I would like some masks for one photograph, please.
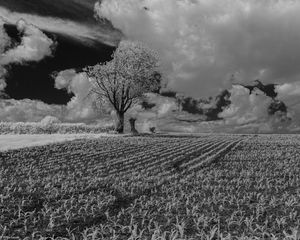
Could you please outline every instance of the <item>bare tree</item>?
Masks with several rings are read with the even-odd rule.
[[[121,41],[113,56],[112,60],[103,64],[98,64],[94,66],[86,68],[86,71],[91,80],[92,85],[92,89],[91,91],[96,98],[98,103],[102,106],[107,103],[113,107],[117,115],[118,119],[115,130],[119,133],[124,133],[124,115],[143,95],[145,93],[154,91],[158,89],[160,85],[160,75],[158,71],[159,62],[157,54],[152,50],[141,43],[128,41]]]

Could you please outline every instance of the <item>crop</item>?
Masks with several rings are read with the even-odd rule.
[[[78,140],[38,147],[7,151],[0,153],[0,238],[39,239],[53,238],[62,239],[203,239],[300,239],[300,135],[232,135],[204,134],[198,137],[178,136],[150,136],[105,137],[89,140]]]

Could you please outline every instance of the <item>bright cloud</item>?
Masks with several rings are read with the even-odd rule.
[[[247,124],[259,121],[265,121],[269,118],[268,111],[267,111],[272,101],[272,99],[259,90],[255,90],[250,95],[250,91],[242,86],[236,85],[230,91],[231,95],[230,100],[232,104],[221,113],[219,115],[220,117],[225,119],[227,124],[238,124],[236,125]]]
[[[14,48],[10,49],[3,54],[0,62],[1,65],[6,65],[12,63],[21,63],[27,61],[39,61],[48,56],[52,56],[52,47],[54,46],[54,42],[44,34],[44,33],[34,26],[25,22],[24,20],[19,20],[16,25],[19,32],[23,35],[21,44]]]
[[[5,22],[0,18],[0,91],[4,90],[7,84],[5,80],[5,76],[7,73],[5,66],[9,64],[16,63],[23,64],[24,62],[33,61],[37,62],[48,56],[51,56],[53,50],[55,46],[55,43],[36,27],[28,23],[23,20],[18,20],[16,24],[18,30],[22,36],[21,43],[13,48],[10,48],[11,44],[11,40],[5,31],[3,26]]]
[[[12,100],[4,100],[0,101],[0,121],[9,122],[36,122],[41,120],[48,115],[55,116],[60,119],[63,119],[64,113],[64,109],[62,106],[54,105],[49,105],[44,103],[40,101],[28,100],[29,99],[21,100],[16,100],[10,99]]]
[[[78,121],[83,120],[81,121],[91,120],[97,118],[97,114],[93,106],[93,99],[89,96],[91,85],[89,79],[85,73],[78,73],[73,69],[68,69],[58,73],[55,79],[55,87],[58,89],[66,89],[70,92],[74,94],[74,96],[67,105],[66,114],[66,121]]]
[[[55,88],[60,89],[67,89],[69,93],[70,91],[71,93],[70,84],[75,76],[77,75],[76,71],[73,69],[69,69],[62,71],[57,74],[55,78]]]

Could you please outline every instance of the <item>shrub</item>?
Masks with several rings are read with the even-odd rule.
[[[61,122],[58,118],[51,116],[47,116],[41,120],[40,123],[43,125],[50,125],[57,124],[61,123]]]

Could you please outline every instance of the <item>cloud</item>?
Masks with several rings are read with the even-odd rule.
[[[79,23],[74,21],[53,17],[47,17],[31,14],[15,12],[10,11],[7,9],[0,6],[0,15],[7,23],[14,24],[20,19],[24,19],[25,21],[30,23],[36,26],[40,29],[51,32],[56,33],[67,35],[71,37],[79,39],[88,43],[101,42],[114,46],[116,45],[120,38],[120,33],[111,29],[106,29],[100,25],[90,25],[87,23]]]
[[[2,65],[6,65],[12,63],[22,63],[28,61],[33,61],[37,62],[48,56],[52,56],[52,49],[54,45],[54,41],[49,38],[41,31],[36,27],[28,23],[23,20],[19,20],[16,24],[18,31],[23,35],[22,38],[21,44],[13,48],[6,51],[2,56],[0,63]]]
[[[224,119],[223,126],[225,128],[231,127],[233,132],[252,132],[263,133],[274,132],[289,133],[300,127],[300,112],[296,113],[288,100],[288,96],[292,95],[292,89],[283,84],[284,85],[278,85],[276,89],[279,95],[276,99],[273,99],[260,90],[256,88],[250,93],[250,90],[240,85],[235,85],[230,91],[231,95],[230,98],[231,104],[220,113],[219,116]],[[283,111],[279,109],[273,113],[270,112],[270,106],[273,104],[281,104],[280,100],[287,106],[287,111]]]
[[[299,128],[300,130],[300,81],[292,83],[287,83],[280,85],[276,86],[276,91],[278,94],[277,98],[282,101],[286,104],[289,112],[293,120],[293,127],[295,128]]]
[[[77,73],[76,72],[74,69],[68,69],[63,71],[62,71],[58,73],[57,74],[55,77],[55,88],[60,89],[67,89],[69,93],[70,91],[71,93],[70,84]]]
[[[180,90],[193,96],[200,97],[214,96],[222,89],[231,87],[232,74],[235,81],[247,83],[259,77],[264,83],[275,83],[296,82],[300,76],[300,70],[298,66],[300,59],[300,50],[299,46],[300,38],[300,1],[284,0],[250,1],[227,0],[223,1],[214,0],[104,0],[95,5],[95,10],[98,15],[111,21],[114,27],[120,29],[127,38],[144,42],[159,52],[169,80],[169,86],[176,90]]]
[[[280,85],[276,86],[276,91],[278,94],[278,98],[281,99],[285,100],[289,97],[297,96],[298,98],[300,95],[300,81],[292,83],[287,83]]]
[[[3,91],[6,87],[7,86],[6,82],[4,78],[0,78],[0,91]]]
[[[97,113],[93,106],[93,101],[91,97],[89,97],[90,90],[91,86],[89,79],[85,73],[78,73],[73,69],[68,69],[58,73],[55,79],[55,87],[58,89],[65,89],[69,92],[74,94],[74,96],[67,105],[66,110],[66,117],[65,117],[67,121],[83,121],[92,120],[97,118]]]
[[[11,49],[12,42],[5,30],[3,26],[5,22],[0,18],[0,91],[3,91],[7,85],[5,78],[7,71],[4,66],[14,63],[22,64],[25,62],[32,61],[37,62],[48,56],[51,56],[55,45],[55,43],[36,27],[28,23],[21,19],[16,22],[17,29],[22,36],[20,44],[12,48]]]
[[[5,78],[5,77],[7,73],[6,69],[0,65],[0,92],[4,90],[6,88],[7,84]]]
[[[48,116],[52,116],[58,119],[63,122],[84,122],[86,123],[95,122],[99,117],[94,110],[90,99],[85,99],[86,95],[84,94],[88,92],[87,87],[88,86],[85,81],[85,77],[81,74],[77,74],[73,80],[71,88],[75,95],[67,105],[61,105],[47,104],[40,101],[27,99],[21,100],[16,100],[12,99],[0,101],[0,121],[9,122],[36,122],[41,121],[44,117]]]
[[[93,108],[92,99],[88,96],[91,86],[91,84],[86,74],[87,73],[78,73],[72,80],[70,83],[69,87],[70,91],[74,93],[74,95],[75,95],[67,105],[68,112],[67,119],[71,120],[74,119],[94,119],[97,117],[97,113],[95,112]]]
[[[231,105],[227,108],[225,108],[223,112],[218,115],[226,120],[226,124],[233,124],[237,125],[248,124],[254,122],[260,121],[265,122],[269,117],[268,112],[268,108],[273,100],[264,94],[263,92],[257,89],[250,94],[249,90],[242,86],[236,85],[230,91],[231,95],[230,97]]]
[[[63,107],[58,105],[49,105],[44,103],[40,101],[31,100],[27,99],[21,100],[15,100],[11,99],[9,100],[4,100],[0,101],[0,121],[7,122],[36,122],[42,120],[46,116],[50,115],[55,116],[59,119],[63,119],[64,112],[65,112]]]
[[[5,30],[3,26],[4,25],[4,21],[0,18],[0,51],[1,57],[2,59],[2,55],[6,49],[10,44],[10,39]]]

